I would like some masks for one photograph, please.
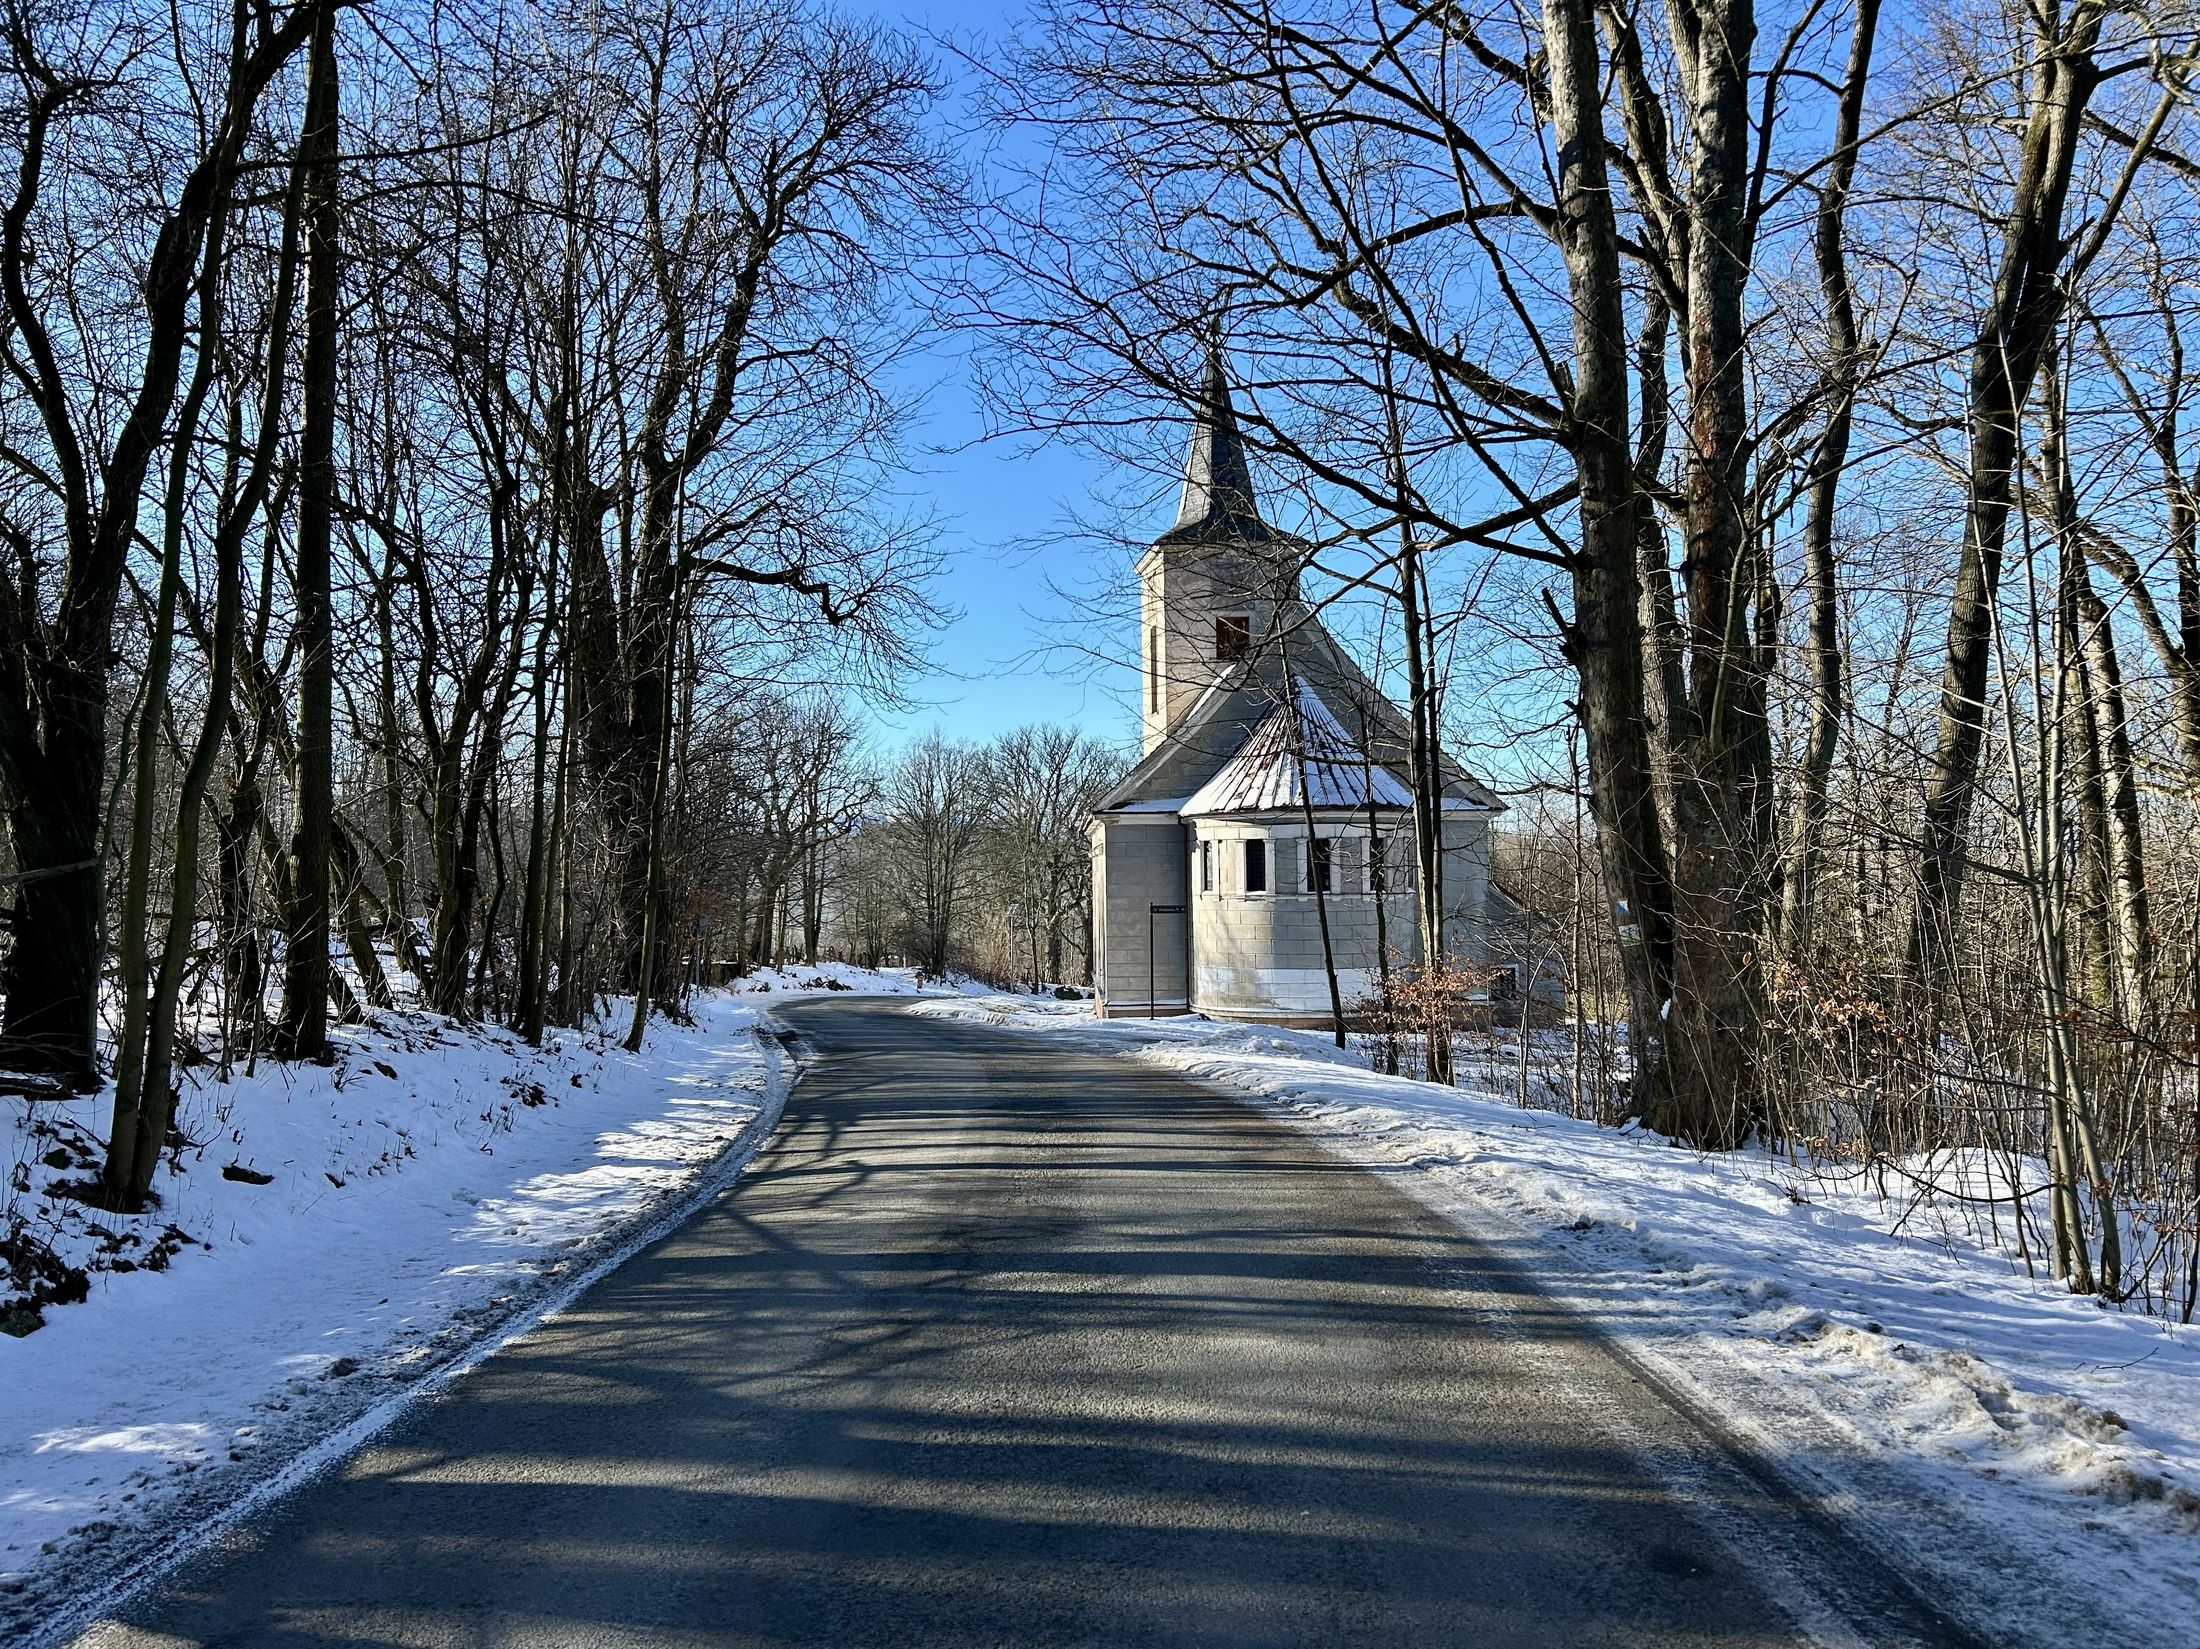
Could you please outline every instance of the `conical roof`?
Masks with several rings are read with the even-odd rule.
[[[1357,746],[1305,681],[1292,677],[1293,702],[1279,705],[1254,727],[1239,748],[1181,807],[1185,816],[1272,811],[1297,808],[1407,810],[1411,805],[1411,794],[1398,778]]]

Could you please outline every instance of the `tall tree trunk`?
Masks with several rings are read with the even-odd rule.
[[[386,839],[381,857],[385,902],[385,919],[398,961],[423,986],[430,972],[415,923],[410,858],[403,727],[397,687],[396,593],[400,574],[395,539],[385,538],[375,581],[373,605],[377,639],[376,703],[383,823]],[[398,422],[393,374],[383,372],[385,436],[389,458],[382,485],[382,512],[394,518],[400,487],[395,430]]]
[[[1678,835],[1672,754],[1674,741],[1687,716],[1686,638],[1680,621],[1667,533],[1650,494],[1662,481],[1671,423],[1671,393],[1666,366],[1672,314],[1664,296],[1653,287],[1643,298],[1644,314],[1634,343],[1639,424],[1635,448],[1637,488],[1637,566],[1640,583],[1640,623],[1644,649],[1643,676],[1652,776],[1663,840],[1670,844]]]
[[[1761,590],[1761,546],[1743,512],[1752,444],[1745,370],[1745,300],[1750,264],[1751,133],[1748,89],[1756,23],[1751,0],[1697,0],[1692,38],[1676,33],[1691,124],[1685,320],[1681,340],[1689,428],[1683,472],[1688,703],[1671,730],[1675,833],[1672,838],[1672,979],[1668,1002],[1669,1090],[1648,1115],[1660,1130],[1715,1148],[1737,1144],[1763,1115],[1753,954],[1759,947],[1763,865],[1762,813],[1770,778],[1763,661],[1748,615]]]
[[[2072,742],[2061,735],[2071,708],[2066,694],[2075,674],[2064,668],[2048,671],[2039,656],[2034,629],[2034,676],[2052,681],[2052,700],[2034,703],[2038,747],[2036,798],[2028,796],[2018,756],[2019,735],[2006,658],[2002,666],[2004,735],[2027,901],[2031,916],[2047,1056],[2047,1119],[2054,1271],[2076,1292],[2116,1291],[2121,1267],[2120,1242],[2113,1188],[2098,1152],[2089,1088],[2068,971],[2066,874],[2062,817],[2067,781],[2064,757]],[[2080,1183],[2090,1184],[2102,1222],[2101,1266],[2096,1274],[2086,1249],[2079,1192]],[[2054,608],[2052,646],[2059,660],[2072,656],[2080,645],[2067,626],[2074,604],[2058,599]],[[1998,654],[2006,646],[1997,623],[1990,639]]]
[[[548,749],[550,740],[549,671],[546,639],[550,626],[546,611],[535,655],[536,687],[529,818],[530,822],[520,943],[518,992],[513,1029],[531,1045],[539,1044],[544,1028],[544,1001],[542,967],[549,914],[550,802],[548,791]]]
[[[2147,1026],[2154,947],[2137,780],[2125,693],[2110,613],[2092,586],[2083,556],[2074,558],[2079,621],[2095,718],[2100,738],[2107,807],[2107,851],[2111,908],[2115,919],[2118,971],[2127,1023],[2139,1030]]]
[[[201,821],[229,715],[237,639],[242,620],[242,526],[217,536],[217,598],[207,706],[200,734],[179,790],[174,866],[167,926],[147,1024],[143,1116],[137,1131],[139,1146],[129,1165],[124,1205],[142,1208],[172,1115],[173,1087],[171,1068],[179,1003],[197,915]],[[111,1195],[116,1186],[111,1146],[108,1184]],[[237,513],[244,518],[252,512],[249,505]],[[120,1142],[119,1122],[112,1140]]]
[[[579,1008],[575,992],[578,969],[572,876],[572,826],[573,742],[572,713],[573,693],[568,692],[561,721],[555,794],[551,833],[554,862],[553,884],[557,887],[555,973],[546,992],[551,1023],[571,1028],[579,1023]]]
[[[1396,563],[1407,688],[1407,762],[1411,807],[1416,926],[1423,969],[1432,973],[1447,960],[1442,871],[1443,777],[1437,728],[1440,713],[1431,660],[1431,616],[1427,610],[1424,562],[1413,520],[1412,487],[1388,354],[1381,359],[1394,507],[1398,521]],[[1429,1081],[1448,1086],[1454,1079],[1452,1049],[1432,1044],[1425,1052],[1424,1067]]]
[[[655,751],[650,770],[652,780],[645,817],[644,848],[640,910],[642,920],[634,976],[634,1008],[625,1047],[630,1051],[640,1050],[654,996],[662,981],[658,952],[665,948],[670,928],[664,880],[664,838],[672,770],[673,730],[669,692],[658,701]],[[682,618],[677,570],[661,612],[661,681],[669,687]]]
[[[2079,930],[2084,999],[2095,1012],[2115,1013],[2119,1006],[2109,887],[2109,826],[2101,742],[2088,668],[2078,633],[2080,622],[2070,562],[2065,559],[2059,576],[2059,664],[2066,709],[2057,728],[2074,800],[2077,826],[2068,910]]]
[[[333,626],[331,604],[331,517],[335,485],[334,442],[339,281],[338,98],[334,0],[322,0],[316,19],[301,149],[308,149],[305,196],[306,260],[302,436],[293,586],[298,634],[297,791],[290,859],[283,996],[276,1040],[279,1051],[291,1058],[327,1059],[331,920],[331,838],[333,827]]]
[[[2062,218],[2085,111],[2099,76],[2093,57],[2104,14],[2098,0],[2080,0],[2061,24],[2043,23],[2018,174],[2005,224],[1993,298],[1971,351],[1966,408],[1970,447],[1964,527],[1949,618],[1938,724],[1922,818],[1923,845],[1906,944],[1906,984],[1913,997],[1928,1005],[1936,1003],[1953,969],[1953,920],[1965,874],[1970,810],[1979,770],[1994,621],[2024,404],[2059,321],[2064,289],[2058,274],[2065,255]]]
[[[497,931],[509,883],[501,818],[493,784],[486,814],[486,835],[489,842],[492,873],[490,894],[484,908],[481,941],[476,965],[472,1001],[472,1012],[477,1019],[493,1021],[502,1009],[500,985],[503,976],[497,965],[498,944]],[[493,764],[488,769],[493,776],[495,770]]]
[[[200,286],[201,346],[174,434],[163,514],[162,561],[141,688],[133,767],[135,780],[126,846],[126,870],[116,939],[123,1012],[116,1048],[115,1089],[102,1182],[108,1206],[133,1213],[142,1206],[166,1132],[168,1060],[149,1059],[152,982],[150,976],[150,890],[160,773],[161,736],[168,722],[170,669],[184,581],[185,527],[197,427],[216,372],[212,340],[220,335],[220,289],[226,212],[217,212],[209,226]],[[195,800],[187,797],[179,814],[179,838],[183,820],[195,813]],[[148,1065],[158,1064],[158,1087],[148,1088]],[[218,720],[206,724],[215,740],[221,735]]]
[[[545,962],[551,913],[552,805],[549,793],[549,752],[556,679],[550,644],[555,627],[558,600],[555,532],[553,533],[533,662],[534,716],[528,842],[518,964],[519,977],[513,1029],[531,1045],[540,1044],[546,1017]]]
[[[436,902],[430,916],[430,932],[427,1001],[433,1011],[453,1017],[464,1017],[471,969],[479,878],[477,830],[469,828],[474,815],[464,796],[463,726],[448,727],[431,777],[430,824]]]
[[[1616,935],[1628,1005],[1635,1109],[1657,1112],[1670,1085],[1664,1022],[1673,968],[1673,901],[1644,718],[1645,691],[1637,555],[1639,529],[1633,455],[1629,449],[1629,355],[1618,239],[1603,132],[1603,92],[1592,7],[1583,0],[1543,0],[1544,36],[1550,64],[1551,114],[1558,159],[1558,236],[1573,299],[1572,389],[1565,433],[1576,467],[1580,507],[1579,544],[1572,561],[1572,615],[1562,644],[1580,679],[1577,709],[1583,729],[1600,857],[1615,903]]]
[[[2073,918],[2079,934],[2084,1000],[2096,1012],[2113,1012],[2117,997],[2109,911],[2108,822],[2100,733],[2081,628],[2078,581],[2085,562],[2068,446],[2067,407],[2055,354],[2051,348],[2040,364],[2038,465],[2057,557],[2054,626],[2057,713],[2053,727],[2055,771],[2072,796],[2077,825],[2074,856],[2058,894],[2058,941],[2066,947],[2061,967],[2068,970],[2066,925]],[[2062,844],[2053,848],[2061,864]],[[2053,814],[2059,836],[2059,809]]]

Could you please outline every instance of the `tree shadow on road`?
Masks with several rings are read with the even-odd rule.
[[[924,1037],[847,1014],[790,1106],[779,1138],[734,1193],[394,1427],[366,1451],[171,1581],[109,1645],[896,1645],[1757,1645],[1800,1641],[1783,1604],[1708,1524],[1759,1526],[1767,1549],[1812,1538],[1795,1509],[1712,1472],[1684,1505],[1665,1454],[1700,1446],[1568,1316],[1523,1284],[1520,1260],[1463,1239],[1384,1183],[1223,1097],[1135,1064],[1022,1053],[1022,1045],[935,1021]]]

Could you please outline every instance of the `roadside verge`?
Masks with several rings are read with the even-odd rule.
[[[173,1278],[126,1277],[133,1309],[189,1307],[142,1286],[191,1282],[230,1306],[238,1356],[224,1378],[171,1393],[146,1366],[85,1369],[78,1395],[41,1390],[35,1411],[9,1418],[0,1460],[0,1525],[33,1530],[60,1517],[82,1518],[9,1563],[0,1594],[0,1640],[43,1647],[68,1642],[103,1613],[300,1484],[332,1468],[394,1420],[573,1302],[632,1255],[670,1234],[734,1183],[772,1133],[798,1070],[788,1034],[755,1005],[705,998],[695,1026],[654,1029],[641,1057],[589,1044],[609,1094],[599,1115],[574,1098],[571,1140],[505,1152],[511,1166],[492,1178],[477,1146],[459,1192],[441,1182],[469,1153],[425,1151],[388,1177],[406,1206],[383,1208],[386,1243],[371,1246],[375,1210],[361,1210],[368,1243],[352,1270],[270,1319],[245,1297],[284,1256],[242,1234],[178,1258]],[[19,1367],[51,1333],[55,1383],[67,1384],[70,1362],[113,1330],[131,1331],[122,1301],[93,1298],[22,1342],[0,1342]],[[117,1427],[104,1383],[118,1376],[139,1386],[141,1421]],[[310,1293],[317,1250],[304,1258],[298,1287]],[[296,1348],[319,1345],[309,1371]],[[589,1078],[574,1070],[571,1088],[586,1091]],[[73,1409],[83,1424],[53,1424]]]

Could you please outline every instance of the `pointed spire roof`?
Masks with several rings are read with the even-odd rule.
[[[1164,538],[1232,539],[1259,543],[1277,536],[1260,514],[1224,368],[1219,334],[1210,341],[1203,390],[1187,456],[1178,518]]]

